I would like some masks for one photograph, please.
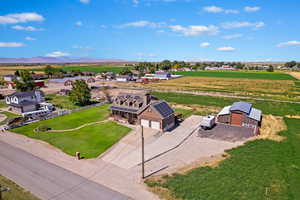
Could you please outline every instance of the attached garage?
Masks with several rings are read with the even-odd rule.
[[[155,101],[150,104],[138,117],[141,125],[145,127],[148,127],[157,130],[163,131],[163,132],[173,128],[175,125],[175,118],[174,111],[166,102],[162,101]]]
[[[161,123],[157,121],[151,121],[151,128],[158,130],[160,130],[160,125]]]
[[[145,127],[150,127],[150,121],[145,119],[141,119],[141,125]]]

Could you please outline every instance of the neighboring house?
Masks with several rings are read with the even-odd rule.
[[[154,97],[149,94],[142,95],[130,94],[121,94],[114,99],[113,104],[110,108],[112,111],[112,116],[115,120],[123,122],[127,122],[133,124],[141,124],[142,126],[151,128],[162,131],[167,131],[175,126],[175,116],[174,111],[167,103],[163,101],[159,101]]]
[[[71,90],[65,89],[61,89],[59,92],[60,95],[63,96],[69,96],[71,92]]]
[[[162,131],[163,132],[172,129],[175,125],[175,113],[174,111],[166,102],[162,101],[153,101],[155,102],[151,102],[149,106],[138,116],[139,120],[139,122],[142,126],[151,128]]]
[[[39,109],[39,103],[41,103],[45,101],[44,94],[43,92],[39,90],[34,90],[36,91],[24,92],[16,92],[6,97],[6,102],[10,107],[12,110],[18,113],[22,113],[35,111]]]
[[[104,75],[105,79],[109,81],[110,80],[114,80],[116,77],[116,75],[112,72],[106,72]]]
[[[257,109],[252,106],[252,104],[245,102],[236,102],[231,105],[232,106],[227,106],[223,108],[219,114],[217,116],[217,122],[222,123],[228,124],[236,126],[240,126],[252,128],[260,127],[261,126],[262,116],[262,111]]]
[[[43,80],[36,80],[34,81],[36,86],[39,87],[45,87],[45,81]]]
[[[13,74],[9,74],[11,75],[5,75],[4,77],[4,81],[7,82],[13,82],[14,79],[20,80],[20,77],[17,76]]]
[[[155,73],[154,76],[156,78],[162,80],[167,80],[171,79],[171,74],[169,72],[159,71]]]
[[[116,80],[119,82],[126,82],[131,81],[131,76],[127,75],[120,75],[116,77]]]

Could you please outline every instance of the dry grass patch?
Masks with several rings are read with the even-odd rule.
[[[257,137],[260,139],[268,139],[276,141],[280,141],[284,139],[284,137],[277,134],[280,132],[287,129],[286,125],[282,117],[276,117],[272,115],[264,115],[263,121],[262,122],[262,126],[260,131],[260,135]]]
[[[300,94],[300,92],[295,90],[295,85],[294,81],[288,80],[263,80],[241,79],[220,78],[204,77],[183,77],[181,78],[175,79],[167,81],[163,81],[156,83],[148,84],[147,87],[155,88],[160,89],[173,89],[192,91],[202,91],[230,93],[237,95],[264,96],[269,97],[281,98],[285,98],[287,99]]]
[[[300,119],[300,116],[286,115],[286,117],[290,118],[299,119]]]
[[[176,108],[188,110],[193,110],[195,114],[203,114],[205,115],[214,113],[218,113],[221,109],[220,107],[209,106],[195,105],[197,104],[189,105],[184,105],[180,104],[170,103],[171,107]]]
[[[299,79],[300,81],[300,72],[290,72],[289,74],[297,79]]]

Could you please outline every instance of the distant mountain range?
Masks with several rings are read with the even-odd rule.
[[[0,63],[103,63],[122,62],[126,62],[125,60],[117,59],[101,59],[83,58],[78,58],[60,57],[33,57],[29,58],[0,58]]]

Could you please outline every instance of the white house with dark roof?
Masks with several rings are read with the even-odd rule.
[[[43,92],[39,90],[34,90],[36,91],[22,92],[16,92],[8,96],[6,96],[5,101],[6,99],[6,104],[8,104],[12,110],[18,113],[22,113],[35,111],[38,110],[39,107],[39,103],[41,103],[45,101],[44,93]]]

